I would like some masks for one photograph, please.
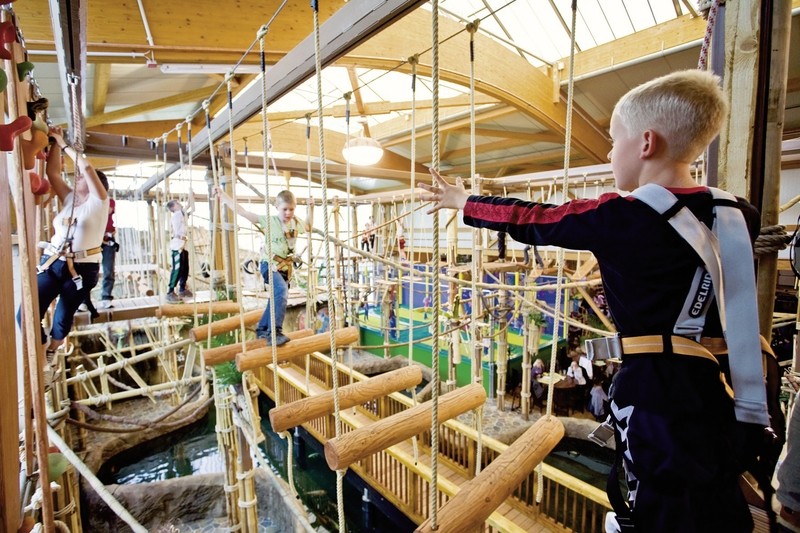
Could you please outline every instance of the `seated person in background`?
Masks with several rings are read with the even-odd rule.
[[[573,361],[567,371],[567,377],[573,379],[577,385],[582,386],[588,384],[583,370],[579,365],[577,361]]]
[[[545,368],[542,359],[538,358],[534,361],[531,370],[531,380],[538,380],[544,373]]]
[[[596,380],[593,385],[590,391],[589,410],[598,422],[604,420],[606,416],[606,406],[608,402],[608,397],[605,391],[604,391],[600,380]]]
[[[578,357],[578,362],[579,366],[583,369],[587,379],[590,381],[592,381],[594,377],[593,367],[592,363],[585,354],[582,349],[579,348],[577,351]]]

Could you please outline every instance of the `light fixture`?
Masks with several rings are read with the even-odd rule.
[[[346,144],[342,151],[343,156],[345,160],[354,165],[361,166],[368,166],[373,165],[381,159],[383,154],[383,148],[377,140],[367,137],[357,137],[349,140]]]
[[[179,63],[173,64],[169,63],[160,65],[161,72],[167,74],[228,74],[234,67],[233,65],[221,64],[187,64]],[[235,74],[260,73],[262,68],[258,65],[241,64],[235,68]]]

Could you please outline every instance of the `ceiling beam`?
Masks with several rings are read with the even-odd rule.
[[[551,132],[546,131],[534,133],[523,131],[505,130],[483,127],[475,127],[475,136],[495,137],[513,139],[522,139],[527,140],[532,143],[537,142],[558,142],[563,144],[564,140],[564,136]],[[453,130],[453,133],[465,134],[469,134],[470,129],[466,127]]]
[[[363,110],[361,114],[365,116],[382,115],[398,112],[410,111],[412,107],[412,101],[381,101],[363,103]],[[297,120],[304,119],[308,113],[315,117],[318,109],[308,109],[304,110],[268,112],[269,121]],[[440,99],[439,108],[467,107],[470,102],[468,94],[453,97]],[[337,105],[324,108],[322,116],[340,118],[346,117],[346,105]],[[496,99],[479,94],[475,94],[475,106],[500,103]],[[428,110],[432,108],[432,100],[420,100],[415,103],[416,111]],[[249,120],[261,120],[259,116]]]
[[[121,120],[153,111],[168,108],[177,105],[202,100],[211,95],[216,89],[218,85],[212,85],[199,88],[135,105],[120,109],[110,112],[92,116],[86,119],[86,127],[91,128],[100,125]]]
[[[319,39],[321,54],[319,61],[324,67],[418,7],[425,0],[350,0],[321,25]],[[312,76],[315,71],[315,36],[311,34],[288,53],[270,69],[264,98],[269,105]],[[193,145],[198,152],[206,150],[210,143],[217,141],[228,131],[229,119],[235,128],[262,110],[262,86],[255,84],[242,93],[233,106],[232,112],[225,110],[215,117],[209,128],[205,128],[196,135]],[[145,192],[161,181],[165,174],[161,172],[151,177],[142,187],[140,192]]]
[[[352,90],[352,94],[354,98],[356,109],[360,117],[365,117],[365,109],[363,101],[361,97],[360,88],[361,84],[356,71],[356,67],[351,66],[347,67],[347,71]],[[362,124],[363,133],[365,137],[371,137],[368,124],[365,119]]]
[[[538,69],[498,42],[478,33],[475,37],[475,90],[509,105],[551,130],[564,133],[567,121],[565,95],[562,91],[560,101],[553,102],[553,81]],[[424,10],[416,10],[405,18],[402,24],[391,26],[355,49],[337,62],[339,66],[355,65],[364,68],[379,68],[410,72],[411,68],[407,62],[396,59],[409,56],[409,52],[425,47],[430,40],[431,12]],[[444,42],[439,45],[440,79],[464,86],[469,86],[470,74],[469,34],[460,23],[443,17],[439,19],[439,30]],[[610,149],[610,143],[606,132],[588,118],[588,114],[578,111],[572,116],[572,140],[577,149],[597,161],[603,160]],[[431,54],[427,51],[420,54],[416,72],[429,77],[431,70]]]
[[[510,115],[519,111],[507,105],[499,104],[477,111],[474,118],[476,122],[495,119]],[[458,130],[469,126],[471,120],[468,113],[460,113],[452,117],[440,119],[439,128],[440,133],[454,130]],[[411,132],[405,132],[387,137],[386,139],[383,135],[377,135],[384,147],[393,146],[409,142],[412,140]],[[428,137],[432,134],[432,125],[430,121],[420,121],[417,123],[415,140],[419,140]],[[380,127],[390,129],[392,125],[384,122]]]
[[[285,152],[302,154],[306,153],[306,128],[303,124],[288,122],[277,127],[273,126],[270,130],[271,134],[272,150],[276,152]],[[379,162],[370,167],[363,167],[367,172],[379,169],[383,170],[402,171],[407,178],[411,163],[408,159],[385,149],[384,154]],[[344,163],[342,152],[346,141],[346,135],[332,130],[325,130],[325,136],[326,160]],[[249,122],[240,126],[236,131],[236,153],[242,153],[244,148],[243,141],[245,137],[256,146],[263,146],[261,124]],[[311,130],[310,157],[319,159],[318,128],[312,126]],[[421,164],[416,164],[416,172],[428,173],[428,168]]]
[[[85,144],[85,126],[83,112],[86,95],[86,78],[87,8],[88,0],[49,0],[50,16],[58,62],[64,104],[72,137],[72,143],[80,150]]]
[[[574,78],[578,79],[592,76],[613,68],[651,56],[659,54],[663,56],[688,45],[699,44],[705,33],[706,22],[703,18],[686,15],[657,25],[575,54]],[[565,74],[569,72],[569,57],[564,57],[557,63],[565,67],[560,72]],[[562,79],[563,84],[566,79],[566,74]]]
[[[107,100],[110,78],[112,64],[107,63],[94,64],[93,98],[92,96],[92,115],[99,115],[105,112],[105,108]]]

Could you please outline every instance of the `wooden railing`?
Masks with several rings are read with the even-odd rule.
[[[604,516],[611,508],[606,495],[603,491],[549,465],[542,464],[543,480],[542,502],[537,505],[538,473],[533,471],[505,502],[531,520],[546,521],[550,526],[564,531],[587,532],[602,532],[604,528]],[[416,522],[421,522],[429,517],[430,468],[396,446],[354,463],[351,468],[378,490],[399,509]],[[478,434],[473,428],[455,420],[448,420],[440,425],[438,440],[439,444],[439,459],[466,480],[474,477],[478,450]],[[369,402],[357,409],[360,414],[375,420],[388,417],[413,406],[413,400],[398,392]],[[332,389],[332,370],[330,357],[316,353],[310,356],[307,367],[293,367],[307,374],[307,380],[325,389]],[[282,404],[306,397],[306,384],[279,370],[279,383]],[[335,436],[335,423],[333,414],[307,422],[304,426],[319,441],[324,442]],[[484,468],[506,449],[507,445],[483,434],[481,440],[481,461]],[[512,521],[496,512],[486,522],[484,532],[525,531]],[[255,371],[264,392],[274,399],[272,367],[268,366]],[[440,476],[438,500],[440,507],[458,491],[458,485]],[[366,375],[355,372],[340,364],[337,371],[340,386],[355,381],[368,380]],[[417,436],[420,456],[430,454],[430,429]],[[342,431],[346,433],[358,425],[345,413],[342,418]]]

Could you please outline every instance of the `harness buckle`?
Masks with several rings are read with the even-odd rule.
[[[587,358],[591,361],[596,361],[614,358],[621,359],[623,352],[621,340],[619,334],[609,337],[604,337],[589,339],[585,339],[585,350]]]
[[[591,432],[588,436],[589,440],[602,447],[607,447],[609,443],[614,437],[614,426],[609,416],[606,420]]]

